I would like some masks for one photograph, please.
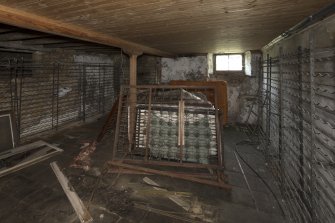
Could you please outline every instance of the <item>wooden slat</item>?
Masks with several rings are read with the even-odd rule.
[[[243,52],[252,49],[260,49],[274,38],[308,16],[322,8],[334,2],[334,0],[306,0],[302,1],[282,0],[250,0],[246,1],[228,0],[134,0],[130,1],[118,0],[97,0],[93,1],[71,0],[60,0],[56,1],[46,0],[41,1],[31,0],[18,0],[14,1],[0,0],[0,4],[64,22],[69,23],[107,35],[111,35],[148,46],[171,52],[184,54],[197,53]]]
[[[1,160],[2,160],[15,155],[39,148],[42,150],[35,153],[37,154],[31,154],[33,155],[29,156],[17,164],[13,166],[6,168],[2,168],[0,172],[0,177],[4,176],[9,174],[20,170],[45,160],[63,151],[63,150],[59,148],[47,143],[43,141],[38,141],[33,143],[18,147],[13,149],[6,152],[1,153]]]
[[[118,47],[129,50],[143,52],[147,54],[151,54],[161,56],[166,56],[170,57],[172,54],[128,41],[118,38],[85,29],[81,28],[81,27],[63,23],[59,21],[36,15],[19,10],[0,5],[0,22],[24,28],[28,28],[34,30],[68,37],[91,42],[98,43],[105,45],[111,46]]]

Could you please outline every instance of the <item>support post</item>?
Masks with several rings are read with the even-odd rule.
[[[137,79],[137,57],[143,53],[141,52],[128,51],[124,51],[129,55],[130,59],[130,73],[129,84],[130,88],[129,97],[129,127],[128,131],[129,137],[129,145],[130,145],[129,149],[130,151],[132,147],[134,142],[134,138],[136,118],[136,109],[137,97],[136,93]]]

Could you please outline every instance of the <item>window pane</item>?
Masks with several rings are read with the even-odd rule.
[[[243,67],[243,58],[241,54],[228,54],[224,55],[216,55],[215,59],[216,61],[216,70],[219,71],[242,71]]]
[[[229,70],[242,70],[242,55],[229,55]]]
[[[216,70],[222,71],[224,70],[228,70],[229,68],[229,59],[228,55],[219,55],[217,56],[216,57]]]

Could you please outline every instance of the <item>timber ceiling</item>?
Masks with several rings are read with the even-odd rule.
[[[182,54],[198,53],[241,52],[253,49],[259,49],[276,37],[311,14],[334,2],[334,0],[56,0],[0,0],[1,5],[21,10],[81,27],[85,29],[120,38],[168,52]]]
[[[19,28],[7,25],[0,24],[0,51],[28,52],[43,51],[50,51],[55,49],[72,50],[79,52],[95,53],[110,54],[119,54],[121,49],[117,48],[85,41],[53,35],[31,30]]]

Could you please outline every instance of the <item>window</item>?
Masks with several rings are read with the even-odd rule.
[[[216,55],[215,58],[215,70],[218,71],[242,71],[243,69],[243,58],[242,54],[224,54],[222,55]]]

